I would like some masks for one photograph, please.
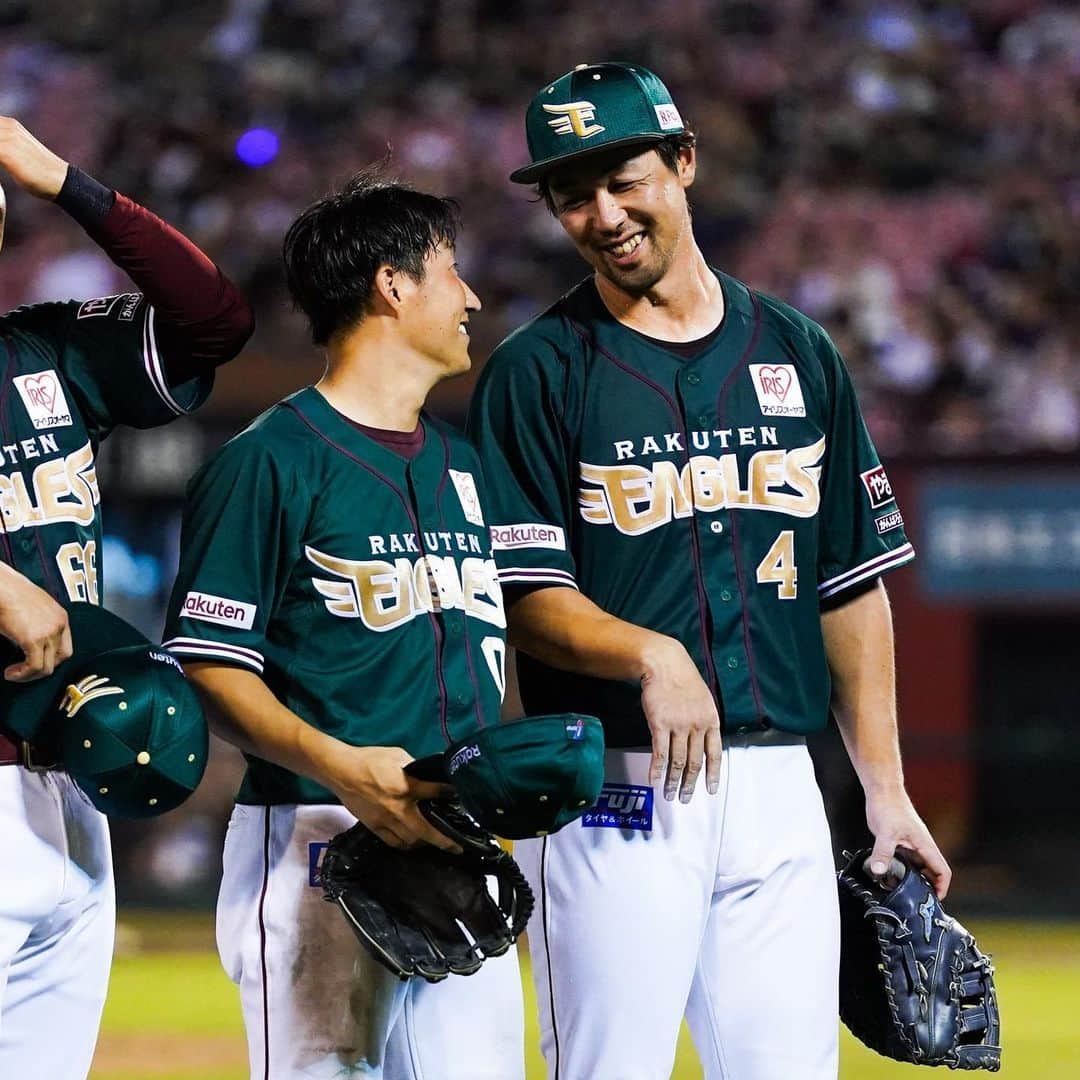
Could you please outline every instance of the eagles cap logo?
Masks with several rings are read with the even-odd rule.
[[[122,687],[109,685],[109,680],[107,676],[89,675],[75,683],[69,684],[58,707],[70,718],[74,717],[85,704],[94,699],[110,695],[122,695],[126,692]]]
[[[584,139],[605,131],[606,127],[590,122],[595,119],[595,107],[590,101],[578,101],[560,105],[551,105],[544,103],[542,107],[547,112],[556,114],[554,119],[547,122],[557,135],[567,135],[572,134]]]

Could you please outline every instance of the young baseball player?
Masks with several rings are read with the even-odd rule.
[[[902,844],[945,893],[950,871],[905,793],[897,744],[891,622],[880,575],[914,558],[890,486],[864,426],[844,364],[825,331],[804,316],[708,265],[695,242],[687,196],[697,169],[694,140],[661,80],[640,66],[608,63],[582,66],[538,91],[525,122],[532,161],[510,179],[535,184],[593,273],[494,352],[478,386],[469,421],[491,491],[493,533],[527,712],[576,708],[602,718],[608,747],[606,785],[595,810],[553,836],[519,843],[515,852],[539,898],[529,937],[549,1073],[559,1080],[657,1080],[670,1074],[680,1020],[685,1014],[710,1080],[828,1080],[837,1076],[837,900],[828,829],[804,736],[824,726],[832,703],[866,795],[876,868]]]
[[[11,118],[0,117],[0,168],[31,195],[60,204],[142,292],[18,308],[0,318],[0,633],[10,643],[3,678],[19,682],[46,676],[73,651],[65,605],[78,601],[98,604],[103,596],[98,562],[102,533],[95,456],[100,442],[120,423],[142,428],[164,424],[200,405],[210,391],[214,367],[236,355],[252,331],[252,315],[243,297],[198,248],[150,212],[63,161]],[[81,1080],[89,1071],[107,984],[114,934],[113,882],[107,822],[65,773],[54,747],[15,734],[0,716],[0,853],[5,868],[0,896],[0,1076]],[[0,193],[0,239],[5,207]]]
[[[512,1080],[523,1072],[521,988],[514,951],[486,962],[478,973],[434,985],[415,979],[400,983],[363,950],[337,908],[324,902],[317,866],[329,839],[359,819],[392,846],[451,845],[417,810],[417,801],[440,794],[441,786],[408,777],[402,766],[483,725],[497,722],[504,683],[505,616],[491,548],[478,459],[466,440],[422,411],[431,387],[470,368],[468,322],[481,303],[457,273],[453,203],[360,173],[343,189],[304,210],[286,235],[284,251],[289,288],[328,359],[324,378],[274,406],[223,448],[191,482],[166,640],[218,714],[218,731],[246,752],[249,766],[229,827],[218,907],[218,943],[224,966],[240,988],[253,1078],[316,1080],[347,1075],[448,1080]]]

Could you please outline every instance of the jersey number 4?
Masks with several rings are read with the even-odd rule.
[[[783,600],[795,599],[797,595],[797,569],[794,552],[794,530],[784,530],[779,533],[776,539],[757,567],[756,576],[758,584],[777,584],[779,598]]]

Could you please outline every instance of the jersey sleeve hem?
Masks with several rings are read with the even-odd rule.
[[[575,579],[570,573],[554,568],[516,567],[500,567],[497,572],[500,585],[511,583],[523,583],[533,585],[547,584],[567,586],[575,589],[579,589]]]
[[[194,379],[183,384],[185,392],[177,393],[177,388],[170,386],[155,332],[155,308],[148,306],[144,320],[143,337],[143,359],[145,371],[153,389],[175,416],[187,415],[196,409],[208,395],[213,381],[211,376]],[[185,404],[180,399],[187,399]]]
[[[216,660],[230,665],[246,667],[260,675],[264,673],[264,656],[257,651],[249,648],[208,640],[179,637],[174,637],[164,642],[163,647],[175,656],[203,660]]]
[[[910,542],[898,548],[877,556],[823,582],[818,585],[819,598],[824,599],[835,595],[870,578],[875,577],[915,559],[915,550]]]

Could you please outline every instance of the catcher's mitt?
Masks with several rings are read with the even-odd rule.
[[[339,905],[359,939],[375,958],[402,980],[418,974],[429,982],[439,982],[451,974],[470,975],[479,969],[485,958],[505,953],[526,925],[534,904],[532,892],[514,859],[454,802],[439,800],[417,804],[430,823],[457,842],[463,852],[457,855],[426,844],[410,849],[391,848],[361,823],[332,838],[321,864],[320,877],[326,899]],[[488,879],[494,879],[498,897],[489,890]]]
[[[914,869],[894,862],[894,869],[903,869],[904,875],[895,889],[879,883],[864,869],[871,850],[865,849],[851,856],[838,875],[841,925],[840,1016],[855,1036],[879,1054],[912,1064],[998,1071],[1001,1057],[999,1014],[990,959],[978,949],[971,933],[945,913],[929,881]]]

